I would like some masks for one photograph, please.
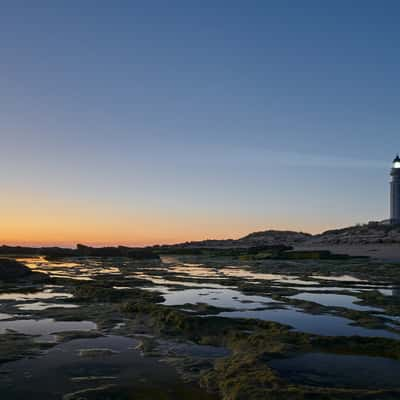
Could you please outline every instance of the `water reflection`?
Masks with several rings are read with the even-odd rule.
[[[164,290],[163,297],[165,298],[164,305],[179,305],[205,303],[215,307],[241,309],[253,309],[263,307],[268,304],[277,303],[276,301],[266,296],[245,295],[236,290],[228,289],[219,290],[215,289],[211,290],[203,289],[185,289],[187,290],[176,291]]]
[[[13,318],[13,316],[9,314],[1,313],[0,314],[0,320],[5,320]]]
[[[195,264],[185,263],[181,265],[176,265],[168,268],[168,270],[173,273],[184,274],[188,275],[192,277],[211,278],[221,278],[220,273],[217,268],[205,267],[204,268],[203,264]]]
[[[372,307],[355,304],[356,301],[359,301],[359,299],[353,296],[339,294],[323,293],[301,293],[288,297],[291,299],[295,299],[308,301],[317,303],[325,306],[332,307],[342,307],[354,310],[361,311],[384,311],[380,308]]]
[[[4,320],[0,321],[0,334],[6,333],[8,329],[29,335],[40,335],[44,336],[65,331],[88,331],[97,329],[97,325],[90,321],[56,321],[50,317],[45,319],[22,319],[7,321],[9,320]]]
[[[0,367],[1,397],[8,400],[32,399],[51,400],[66,398],[65,394],[87,389],[95,389],[108,384],[116,384],[114,395],[106,395],[98,394],[99,398],[112,398],[124,399],[129,398],[174,400],[179,399],[216,400],[213,395],[209,395],[192,384],[184,384],[175,370],[151,357],[142,357],[139,351],[134,349],[138,342],[134,339],[118,336],[110,336],[91,339],[81,339],[59,344],[40,357],[32,359],[24,359],[8,363]],[[109,349],[109,354],[93,358],[80,356],[81,349]],[[87,398],[87,394],[82,393],[82,399]]]
[[[73,294],[62,292],[54,292],[53,289],[44,289],[44,290],[26,293],[16,292],[0,293],[0,300],[15,301],[25,301],[45,299],[50,299],[73,298]]]
[[[66,308],[64,309],[71,308],[69,309],[80,307],[77,305],[66,303],[49,303],[39,302],[35,302],[33,303],[29,303],[17,305],[17,309],[24,311],[37,311],[44,310],[52,308]]]
[[[265,273],[253,272],[249,270],[243,268],[239,268],[234,266],[228,266],[219,270],[222,274],[228,277],[234,277],[247,279],[254,280],[264,280],[283,283],[287,284],[310,285],[318,285],[318,282],[310,281],[301,279],[295,275],[288,275],[272,273]]]
[[[343,275],[337,276],[331,275],[333,276],[315,275],[310,276],[314,279],[323,280],[333,281],[346,282],[366,282],[366,281],[350,275]]]
[[[399,297],[400,299],[400,287],[396,287],[392,289],[392,296],[397,297]]]
[[[320,353],[309,353],[290,358],[270,361],[270,366],[278,371],[284,377],[295,383],[312,385],[338,387],[347,387],[364,389],[385,388],[399,388],[400,365],[400,361],[379,357],[339,355]]]
[[[17,260],[23,263],[33,270],[47,274],[53,277],[67,278],[81,280],[90,280],[95,276],[104,274],[119,275],[120,271],[118,267],[107,261],[90,258],[73,259],[73,260],[64,259],[60,261],[50,261],[45,259],[44,257],[38,256],[39,257],[23,258],[17,258]]]
[[[308,314],[300,310],[293,307],[289,307],[285,309],[253,310],[247,311],[242,311],[222,312],[217,316],[232,318],[254,318],[269,321],[273,321],[289,325],[300,331],[313,334],[335,336],[350,336],[354,335],[372,337],[400,338],[399,334],[380,329],[371,329],[350,325],[353,321],[345,318],[331,315],[318,315]]]
[[[227,287],[227,286],[215,283],[209,283],[207,282],[201,283],[184,280],[179,280],[179,277],[174,276],[176,279],[170,279],[163,277],[159,276],[155,276],[147,273],[141,272],[137,272],[133,274],[125,276],[126,279],[132,279],[130,278],[141,279],[146,280],[154,284],[159,285],[183,286],[190,287],[213,288],[220,288],[222,289]]]

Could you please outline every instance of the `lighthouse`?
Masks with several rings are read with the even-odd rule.
[[[391,188],[390,193],[390,220],[392,224],[400,224],[400,158],[398,154],[393,161],[391,172],[392,179],[390,185]]]

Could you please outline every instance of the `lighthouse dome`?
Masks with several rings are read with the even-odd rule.
[[[396,158],[393,161],[393,168],[398,169],[400,169],[400,158],[398,154],[397,154]]]

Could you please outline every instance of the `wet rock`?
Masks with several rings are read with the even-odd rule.
[[[115,385],[102,385],[102,386],[80,390],[76,392],[65,394],[62,399],[65,400],[81,400],[92,399],[99,398],[96,396],[98,396],[105,392],[109,389],[111,389],[115,387]]]
[[[20,281],[34,283],[47,281],[50,278],[45,274],[33,271],[22,263],[19,262],[13,259],[0,259],[0,282],[7,282],[5,283]]]
[[[99,381],[114,380],[118,378],[115,376],[83,376],[81,377],[72,377],[71,380],[73,382],[80,382],[78,383],[84,382]]]
[[[7,281],[12,281],[20,279],[32,274],[32,271],[27,267],[21,263],[15,260],[9,259],[0,259],[0,280]]]
[[[82,357],[93,358],[100,357],[109,356],[120,353],[116,351],[108,348],[89,348],[87,349],[83,349],[79,350],[79,356]]]
[[[26,335],[11,331],[7,331],[9,332],[0,335],[0,364],[25,357],[39,354],[43,350],[51,345],[44,343],[35,341],[34,337]]]
[[[149,356],[158,356],[159,352],[156,351],[158,343],[156,339],[149,337],[143,337],[140,341],[140,343],[134,348],[142,353],[142,355]]]
[[[90,339],[104,336],[103,334],[97,331],[68,331],[64,332],[60,332],[56,334],[57,342],[66,342],[77,339]]]

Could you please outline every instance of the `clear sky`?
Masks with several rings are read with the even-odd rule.
[[[0,0],[0,243],[59,244],[142,244],[211,238],[236,237],[255,230],[274,228],[315,231],[388,217],[389,167],[396,152],[400,150],[400,2],[388,0],[286,1],[187,0],[105,1],[97,0],[37,1]]]

